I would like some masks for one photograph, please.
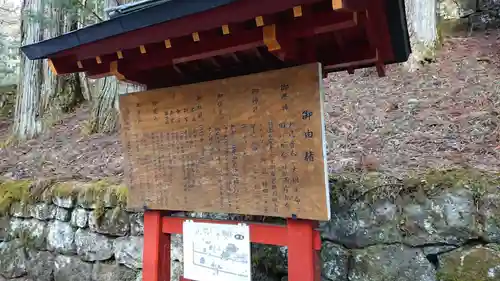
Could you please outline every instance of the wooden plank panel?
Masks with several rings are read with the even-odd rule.
[[[122,120],[122,139],[124,144],[127,166],[125,172],[129,182],[129,208],[140,208],[144,206],[150,209],[219,212],[328,220],[330,215],[327,183],[323,124],[320,64],[314,64],[226,79],[130,94],[119,97]]]

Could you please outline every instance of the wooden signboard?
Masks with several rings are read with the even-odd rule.
[[[122,122],[122,135],[127,165],[125,171],[129,186],[129,207],[163,210],[176,210],[290,217],[319,220],[328,220],[330,216],[325,154],[320,64],[312,64],[292,68],[195,84],[129,94],[119,97]]]

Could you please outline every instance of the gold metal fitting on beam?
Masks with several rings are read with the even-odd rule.
[[[172,47],[171,42],[171,40],[169,39],[165,40],[164,39],[165,48],[167,48],[167,49]]]
[[[262,16],[257,16],[255,19],[256,25],[257,27],[261,27],[264,26],[265,22],[264,24],[264,20]]]
[[[194,42],[199,42],[200,40],[199,34],[198,32],[194,32],[193,34],[192,32],[192,37]]]
[[[276,25],[272,24],[273,25],[264,26],[263,29],[263,34],[264,44],[268,47],[268,51],[274,51],[282,49],[276,37]]]
[[[227,24],[222,26],[222,31],[223,35],[227,35],[230,34],[230,30],[228,25]]]
[[[293,9],[294,18],[295,17],[301,17],[302,15],[302,7],[300,6],[295,6]]]

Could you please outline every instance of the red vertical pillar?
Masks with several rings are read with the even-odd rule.
[[[156,211],[146,211],[144,214],[144,238],[143,261],[143,280],[152,281],[170,281],[170,267],[171,263],[170,258],[170,250],[171,241],[170,234],[164,234],[162,231],[162,218],[160,212]]]
[[[287,219],[288,243],[288,281],[314,281],[317,276],[316,272],[317,270],[315,263],[317,258],[316,255],[316,251],[314,248],[314,221]]]

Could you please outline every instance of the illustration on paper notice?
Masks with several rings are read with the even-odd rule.
[[[186,221],[183,226],[184,240],[184,277],[189,279],[203,281],[251,281],[251,275],[250,244],[249,235],[249,229],[247,225],[231,225],[204,223],[197,223],[190,221]]]

